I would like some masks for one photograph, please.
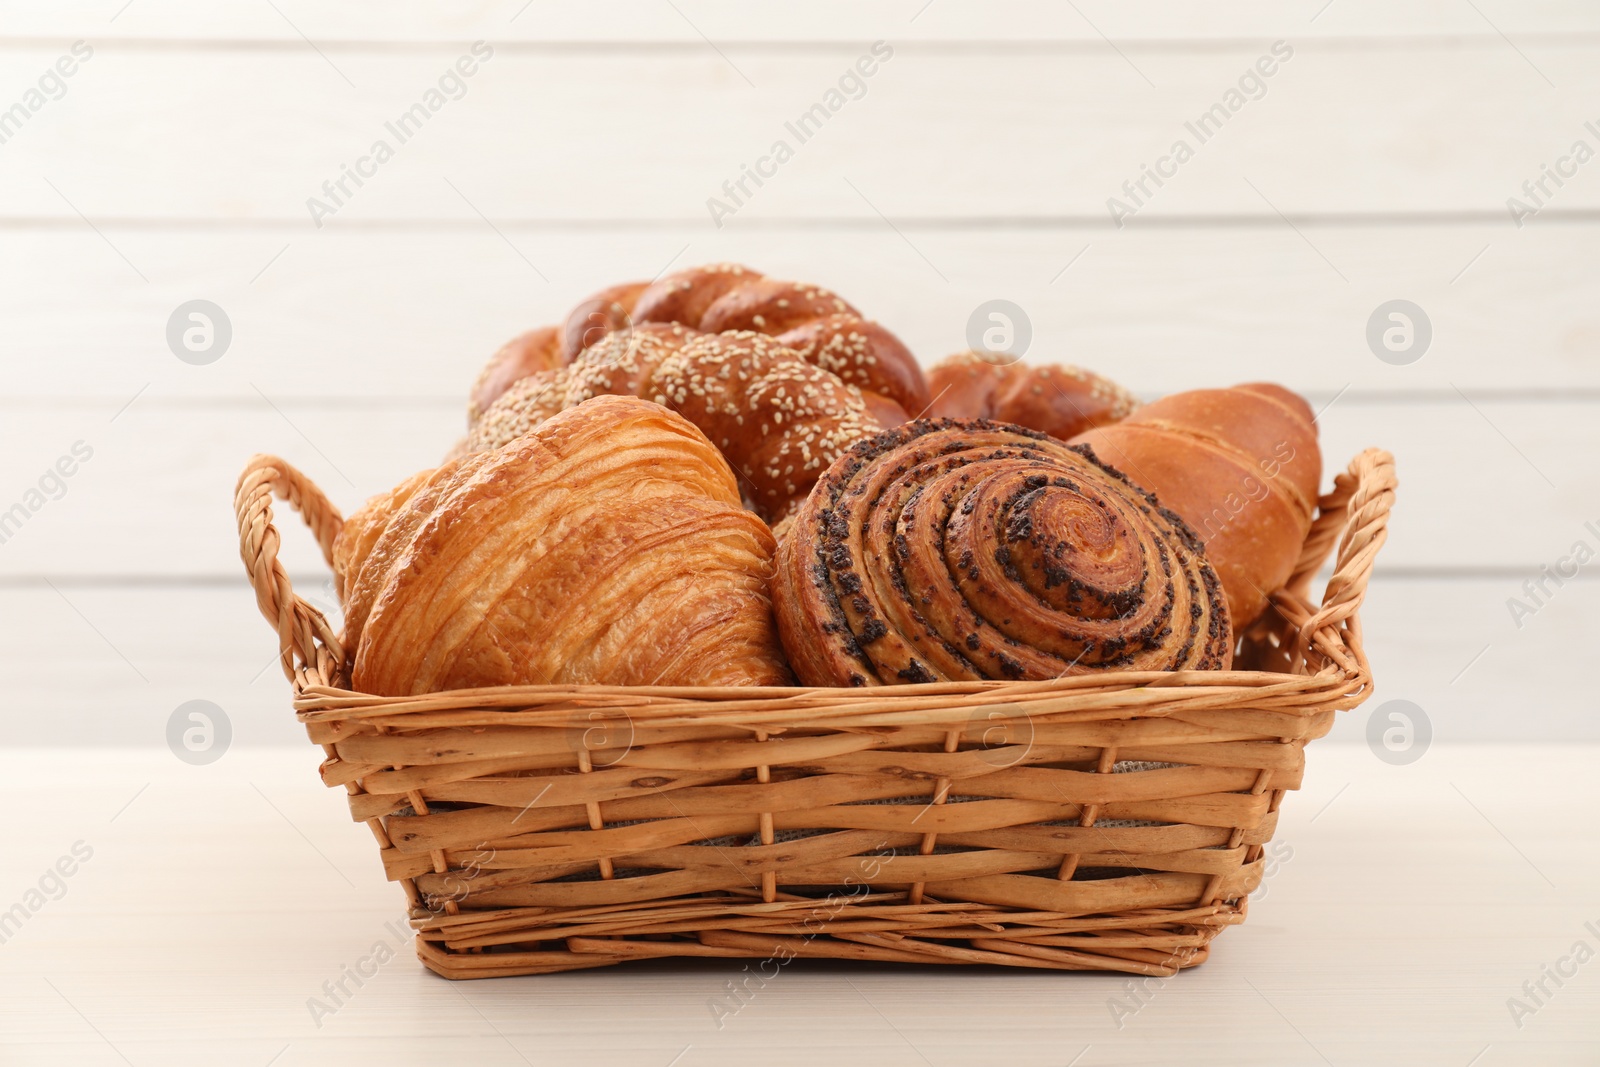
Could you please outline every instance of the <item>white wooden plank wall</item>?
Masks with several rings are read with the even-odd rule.
[[[949,0],[771,5],[659,0],[219,5],[109,1],[6,4],[0,31],[0,505],[39,503],[0,546],[0,734],[14,742],[158,743],[172,707],[201,696],[227,708],[241,744],[296,741],[272,641],[241,578],[231,521],[231,485],[249,453],[272,450],[304,468],[346,508],[438,457],[461,428],[464,390],[491,349],[604,284],[723,257],[829,285],[899,332],[927,362],[962,347],[967,315],[984,299],[1012,299],[1033,321],[1032,356],[1083,362],[1146,394],[1269,377],[1306,391],[1321,408],[1329,474],[1368,444],[1391,448],[1400,461],[1401,503],[1364,618],[1381,694],[1423,705],[1440,739],[1600,739],[1595,696],[1578,676],[1599,638],[1600,588],[1589,571],[1548,591],[1519,627],[1506,602],[1581,542],[1600,553],[1600,302],[1600,160],[1577,161],[1575,141],[1600,154],[1600,8],[1575,2],[1241,3],[1222,13],[1191,5]],[[229,351],[206,367],[179,362],[164,339],[172,309],[197,297],[220,304],[234,328]],[[1380,362],[1364,338],[1373,309],[1397,297],[1420,304],[1433,324],[1430,350],[1409,366]],[[894,51],[804,145],[786,129],[878,40]],[[409,141],[385,131],[478,40],[494,51]],[[781,137],[795,154],[717,226],[706,204]],[[383,136],[397,150],[318,227],[306,205]],[[1118,228],[1106,204],[1182,138],[1195,152]],[[1220,102],[1278,41],[1276,61],[1204,144],[1185,126]],[[319,595],[323,574],[307,537],[292,534],[287,555],[299,582]],[[28,493],[78,443],[93,454],[40,498]],[[70,78],[45,76],[81,40]],[[1516,225],[1508,197],[1539,210]],[[1359,739],[1366,711],[1337,727]]]

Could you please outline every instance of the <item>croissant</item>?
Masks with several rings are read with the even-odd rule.
[[[348,617],[351,599],[351,584],[370,553],[375,542],[397,510],[438,471],[431,468],[406,479],[389,491],[369,498],[364,505],[346,518],[333,543],[332,562],[335,594],[346,612],[347,638],[351,633]],[[355,629],[359,632],[359,622]]]
[[[1100,458],[1118,468],[1186,520],[1206,546],[1207,554],[1221,579],[1235,628],[1241,630],[1261,614],[1270,593],[1282,587],[1294,569],[1314,517],[1322,464],[1314,415],[1304,399],[1280,386],[1260,382],[1230,388],[1177,393],[1148,404],[1118,424],[1094,429],[1072,439],[1092,447]]]
[[[334,542],[335,587],[343,606],[346,647],[353,650],[359,647],[367,619],[395,567],[398,553],[405,551],[418,527],[433,513],[441,496],[459,480],[475,474],[487,457],[470,455],[412,476],[387,494],[379,494],[346,520]]]
[[[609,287],[578,303],[560,327],[531,332],[523,338],[539,337],[540,359],[529,359],[519,377],[552,367],[545,356],[552,352],[557,364],[575,362],[584,350],[609,334],[636,329],[645,323],[674,323],[701,332],[748,330],[775,336],[806,359],[865,391],[868,404],[887,425],[924,412],[929,398],[928,384],[916,360],[895,335],[877,323],[864,320],[856,309],[828,290],[800,283],[774,280],[736,264],[715,264],[681,271],[652,283],[635,282]],[[510,386],[515,366],[497,354],[475,388],[468,422],[473,422]]]
[[[345,570],[347,637],[355,649],[352,683],[359,692],[404,696],[449,689],[522,684],[574,684],[719,686],[788,684],[791,680],[776,638],[768,590],[775,542],[765,526],[742,507],[735,477],[710,442],[684,419],[654,404],[630,397],[603,396],[560,413],[505,448],[475,454],[409,480],[353,517],[333,547]]]
[[[1039,430],[1064,441],[1089,429],[1118,422],[1134,410],[1138,400],[1124,388],[1096,374],[1071,365],[1002,362],[985,353],[970,351],[950,356],[929,370],[928,380],[933,399],[927,411],[931,417],[988,418]]]
[[[861,441],[833,463],[798,510],[789,536],[780,542],[773,596],[781,639],[802,684],[853,686],[977,679],[1043,679],[1102,670],[1226,669],[1231,663],[1232,636],[1220,583],[1192,530],[1091,453],[1032,430],[981,420],[924,419]]]

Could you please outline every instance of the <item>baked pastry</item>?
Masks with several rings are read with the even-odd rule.
[[[666,356],[698,334],[675,324],[650,324],[608,335],[584,351],[573,364],[533,374],[513,384],[470,428],[465,446],[471,452],[498,447],[532,430],[557,413],[599,395],[653,395],[655,369]]]
[[[568,407],[566,399],[570,382],[569,370],[563,367],[530,375],[514,383],[471,425],[466,440],[467,452],[477,452],[499,447],[532,430]]]
[[[345,519],[334,540],[331,564],[333,572],[335,595],[348,614],[349,604],[349,585],[369,555],[375,542],[395,513],[436,471],[425,470],[404,480],[388,492],[377,494]]]
[[[334,541],[334,565],[336,587],[343,607],[345,648],[353,650],[359,647],[367,618],[395,572],[399,555],[408,548],[417,529],[432,515],[442,495],[458,481],[471,476],[485,462],[485,456],[469,456],[408,478],[387,494],[380,494],[347,519]]]
[[[666,358],[700,336],[696,331],[671,323],[649,323],[634,325],[629,331],[610,334],[584,351],[569,367],[568,405],[577,404],[599,395],[633,395],[653,399],[656,393],[656,373]]]
[[[558,367],[563,364],[557,331],[549,326],[525,332],[502,346],[483,368],[469,395],[468,422],[472,424],[515,382],[529,375]]]
[[[704,686],[789,684],[791,678],[776,639],[768,591],[774,544],[768,528],[741,507],[736,478],[711,443],[682,417],[638,398],[605,396],[562,412],[505,448],[474,454],[407,482],[341,533],[334,555],[346,561],[347,618],[354,616],[352,685],[360,692],[401,695],[486,686],[577,683]]]
[[[893,428],[911,420],[911,416],[892,400],[878,393],[862,390],[860,395],[869,413],[877,424],[883,428]]]
[[[1321,457],[1313,413],[1304,399],[1279,385],[1256,383],[1225,389],[1200,390],[1170,395],[1144,406],[1118,424],[1087,431],[1072,440],[1092,447],[1100,458],[1118,468],[1183,518],[1206,546],[1207,555],[1222,581],[1236,629],[1241,631],[1260,615],[1271,593],[1281,587],[1293,571],[1314,517],[1321,477]]]
[[[584,350],[608,335],[631,326],[631,311],[639,295],[651,283],[633,282],[607,288],[580,302],[568,315],[562,326],[560,336],[560,357],[562,363],[571,363]]]
[[[780,542],[773,598],[784,647],[802,684],[852,686],[978,679],[1043,679],[1102,670],[1226,669],[1231,663],[1232,636],[1223,592],[1198,540],[1182,521],[1089,452],[1031,430],[984,420],[927,419],[864,439],[834,462],[797,512],[789,536]]]
[[[929,417],[986,418],[1019,425],[1065,440],[1091,428],[1113,424],[1128,416],[1137,406],[1137,399],[1123,387],[1091,372],[1069,365],[1004,361],[981,352],[969,351],[947,357],[928,372],[932,400],[928,409]]]
[[[929,396],[927,381],[914,357],[892,333],[875,322],[865,321],[856,309],[829,290],[803,283],[773,279],[737,264],[715,264],[681,271],[644,286],[618,286],[580,305],[580,311],[599,299],[609,299],[616,310],[607,317],[588,312],[589,333],[622,324],[676,323],[701,332],[751,331],[776,337],[806,360],[835,373],[841,380],[892,401],[898,408],[915,416],[925,409]],[[629,293],[637,293],[631,305],[627,303]]]
[[[867,408],[860,391],[828,371],[797,358],[793,351],[765,335],[744,330],[696,336],[666,358],[655,371],[653,399],[678,411],[708,435],[740,475],[753,508],[776,527],[803,501],[818,477],[846,448],[882,429]]]
[[[928,384],[915,358],[891,332],[875,322],[864,320],[856,309],[828,290],[806,284],[766,278],[758,272],[733,264],[715,264],[679,272],[651,283],[632,282],[606,288],[579,303],[559,327],[530,331],[502,348],[480,374],[469,405],[469,426],[474,426],[515,381],[579,361],[586,349],[615,334],[630,335],[650,324],[678,325],[692,332],[752,331],[777,337],[804,360],[829,371],[863,391],[865,401],[881,424],[890,427],[925,412],[929,398]]]
[[[866,321],[853,314],[834,314],[804,322],[776,336],[779,342],[799,353],[803,359],[837,375],[844,381],[860,388],[870,410],[887,429],[926,413],[931,389],[918,363],[898,338],[876,322]]]
[[[501,447],[539,426],[559,412],[598,395],[630,392],[680,412],[720,448],[740,479],[752,508],[775,527],[782,523],[834,458],[855,442],[884,428],[869,408],[864,393],[767,336],[747,331],[703,335],[675,324],[636,324],[631,332],[614,334],[588,349],[571,366],[530,376],[510,388],[470,430],[468,448],[477,451]]]

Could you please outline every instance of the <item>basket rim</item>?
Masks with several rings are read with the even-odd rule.
[[[626,710],[630,716],[669,723],[688,713],[698,722],[746,722],[763,715],[804,714],[813,721],[818,710],[826,709],[828,718],[872,718],[952,709],[1003,708],[1023,698],[1080,697],[1070,711],[1091,711],[1105,696],[1124,706],[1130,693],[1165,691],[1142,712],[1148,718],[1177,711],[1170,690],[1229,697],[1249,693],[1251,706],[1262,707],[1280,700],[1319,694],[1326,699],[1281,708],[1311,715],[1365,688],[1371,681],[1330,667],[1312,675],[1262,671],[1144,671],[1072,676],[1040,681],[938,682],[867,688],[831,687],[720,687],[568,685],[525,685],[446,690],[411,696],[385,697],[313,681],[305,672],[297,675],[293,702],[300,722],[355,720],[449,710],[511,712],[535,726],[541,718],[569,720],[573,710]]]

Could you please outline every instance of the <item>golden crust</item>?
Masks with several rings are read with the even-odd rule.
[[[374,498],[378,505],[351,535],[342,530],[335,543],[336,565],[341,541],[348,541],[348,556],[344,574],[344,644],[352,651],[359,645],[367,618],[390,575],[394,572],[397,556],[404,548],[409,538],[438,501],[440,495],[453,481],[481,465],[483,456],[469,455],[412,477],[398,486],[389,499]]]
[[[675,323],[705,333],[748,331],[771,335],[809,361],[868,393],[878,394],[909,414],[924,411],[930,396],[927,380],[915,358],[900,340],[880,324],[864,320],[857,309],[832,291],[807,283],[774,279],[739,264],[721,263],[687,269],[662,278],[640,290],[618,286],[584,302],[578,310],[587,314],[589,344],[599,330],[637,328],[646,323]],[[596,313],[591,306],[606,296],[618,302],[606,315]],[[623,306],[630,292],[637,295],[632,306]]]
[[[350,584],[369,555],[374,544],[393,515],[433,474],[434,470],[425,470],[406,479],[390,491],[373,496],[345,520],[333,543],[332,560],[336,594],[342,604],[347,603]]]
[[[501,447],[538,427],[559,412],[599,395],[635,393],[682,414],[712,440],[742,478],[751,506],[768,522],[778,523],[797,505],[832,459],[860,439],[905,419],[893,401],[868,396],[764,334],[749,332],[701,334],[676,324],[648,324],[611,336],[586,350],[573,365],[519,381],[482,416],[468,439],[474,452]]]
[[[1083,433],[1073,441],[1090,445],[1101,459],[1118,468],[1184,518],[1202,540],[1224,586],[1237,630],[1259,617],[1271,592],[1280,588],[1292,572],[1312,523],[1321,475],[1321,457],[1315,424],[1304,400],[1281,387],[1257,384],[1229,389],[1199,390],[1174,394],[1145,405],[1122,422]]]
[[[780,547],[773,593],[781,637],[797,676],[807,685],[873,685],[981,679],[1037,680],[1104,670],[1226,669],[1231,661],[1232,638],[1223,590],[1196,537],[1178,517],[1088,453],[1038,432],[983,420],[917,421],[862,441],[834,463],[797,512]]]
[[[989,353],[966,351],[946,358],[930,370],[927,382],[932,395],[929,417],[986,418],[1044,432],[1065,441],[1087,430],[1117,423],[1137,408],[1137,399],[1123,387],[1093,372],[1068,364],[1041,364],[998,360]]]
[[[390,516],[359,570],[346,613],[356,619],[353,685],[360,691],[389,695],[515,684],[710,685],[787,685],[790,677],[778,646],[767,591],[775,542],[765,524],[741,508],[735,476],[704,436],[681,417],[638,398],[604,396],[565,411],[504,447],[466,457],[423,478]]]
[[[635,323],[658,322],[674,322],[699,330],[706,312],[721,296],[732,289],[762,279],[761,273],[738,264],[718,263],[684,270],[661,278],[641,292],[632,310]]]
[[[844,315],[859,319],[859,312],[836,294],[822,287],[800,282],[760,278],[735,287],[724,293],[707,308],[697,327],[706,333],[747,330],[775,336],[809,322],[836,315]]]
[[[491,358],[481,371],[471,390],[468,411],[468,425],[472,425],[514,383],[531,374],[556,368],[562,364],[557,331],[552,327],[543,327],[525,332],[502,346]]]
[[[568,315],[561,328],[560,345],[560,358],[563,363],[571,363],[583,351],[611,333],[632,327],[631,312],[640,294],[649,286],[649,282],[633,282],[609,287],[580,302]]]
[[[676,323],[652,323],[635,326],[630,331],[610,334],[605,339],[585,350],[572,366],[566,404],[573,406],[599,395],[630,395],[648,397],[654,390],[654,375],[663,361],[699,334],[695,331]]]
[[[851,445],[883,428],[869,412],[860,391],[823,369],[799,359],[794,352],[765,335],[746,331],[697,336],[668,358],[656,371],[654,400],[682,413],[717,445],[743,479],[754,509],[771,523],[778,524],[800,502],[830,463]]]
[[[852,314],[835,314],[809,321],[777,335],[779,342],[794,349],[806,360],[834,373],[846,382],[893,403],[910,418],[926,412],[930,399],[930,385],[913,355],[897,337],[881,325]]]
[[[646,324],[624,332],[613,333],[586,349],[572,365],[526,377],[509,388],[483,415],[470,431],[465,447],[472,452],[500,447],[540,426],[557,413],[600,395],[643,395],[654,390],[654,373],[663,360],[697,334],[677,324]]]
[[[547,420],[567,407],[567,397],[571,376],[571,368],[564,367],[524,377],[515,383],[491,405],[471,427],[466,444],[468,452],[479,452],[501,446],[535,429]]]

